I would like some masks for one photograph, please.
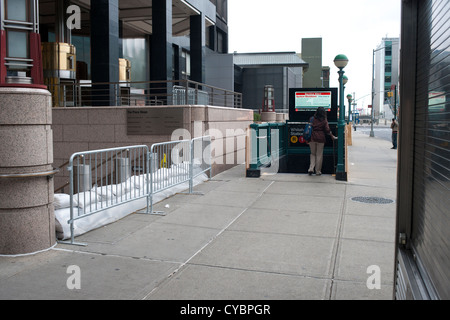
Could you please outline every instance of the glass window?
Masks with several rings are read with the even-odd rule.
[[[385,55],[388,56],[392,56],[392,47],[386,47],[385,51]]]
[[[8,20],[25,21],[29,21],[29,0],[7,0],[6,7],[7,12],[6,13],[6,17]]]
[[[21,58],[28,58],[28,34],[27,32],[17,31],[7,31],[8,53],[8,57]]]

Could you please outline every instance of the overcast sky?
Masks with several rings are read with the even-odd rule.
[[[332,87],[338,87],[338,71],[333,62],[335,56],[342,53],[349,58],[349,65],[344,69],[349,80],[346,86],[346,95],[355,93],[359,108],[371,104],[372,68],[372,54],[384,37],[400,37],[401,0],[316,0],[312,1],[298,0],[228,0],[229,52],[270,52],[289,51],[302,52],[301,43],[302,38],[322,37],[323,53],[322,65],[331,67],[330,75]]]

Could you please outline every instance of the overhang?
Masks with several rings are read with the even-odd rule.
[[[307,67],[310,65],[300,58],[297,53],[293,52],[268,52],[266,53],[234,53],[234,64],[240,67],[247,68],[275,67]]]
[[[119,0],[119,18],[123,23],[123,38],[129,38],[141,37],[153,34],[152,0]],[[190,16],[202,14],[201,12],[187,0],[172,0],[172,36],[182,36],[190,34]],[[40,24],[54,24],[56,15],[55,6],[55,0],[39,0],[40,12]],[[82,29],[76,32],[85,33],[90,30],[90,17],[89,13],[91,0],[72,0],[71,3],[80,7],[82,14]],[[206,28],[215,24],[215,17],[206,17]],[[214,5],[208,1],[211,6],[215,6]]]

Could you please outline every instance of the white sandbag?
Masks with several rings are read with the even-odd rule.
[[[135,200],[108,208],[111,204],[111,199],[108,201],[102,201],[102,196],[98,196],[98,192],[92,191],[74,195],[74,201],[78,200],[78,207],[74,207],[74,218],[103,207],[107,209],[74,221],[74,236],[76,237],[90,231],[117,221],[128,215],[147,207],[147,197]],[[127,180],[124,184],[129,186],[133,185],[134,189],[128,193],[112,199],[113,203],[116,204],[123,200],[125,196],[129,199],[133,198],[133,191],[140,196],[144,196],[147,185],[146,175],[130,177],[131,181]],[[55,217],[58,221],[60,225],[56,231],[59,240],[66,240],[71,237],[70,226],[68,222],[70,219],[70,208],[55,210]],[[169,188],[153,195],[153,204],[159,202],[175,194],[183,191],[189,188],[189,181]],[[193,179],[193,184],[196,185],[209,179],[206,174],[202,174]],[[164,172],[174,174],[183,172],[183,170],[175,170],[171,172],[166,168],[162,168]],[[112,188],[108,190],[108,195],[110,190],[118,194],[117,186],[107,186]]]
[[[58,194],[54,194],[54,209],[57,210],[67,208],[71,207],[70,206],[70,195],[61,193],[56,193]]]

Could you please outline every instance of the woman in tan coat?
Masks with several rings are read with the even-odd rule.
[[[310,161],[310,166],[308,172],[309,176],[313,174],[315,169],[317,175],[321,175],[321,172],[323,160],[323,151],[326,140],[326,135],[330,135],[333,140],[337,139],[332,133],[329,127],[328,123],[325,109],[323,107],[319,107],[315,113],[313,122],[312,126],[313,128],[311,136],[311,140],[309,144],[311,150]]]

